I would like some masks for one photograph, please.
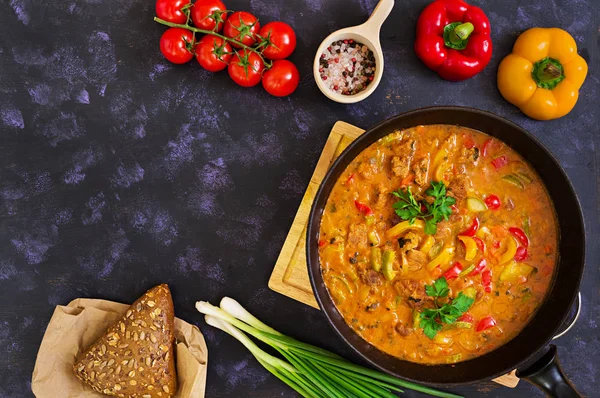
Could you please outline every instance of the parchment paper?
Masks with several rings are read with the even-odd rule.
[[[77,299],[65,306],[57,306],[47,328],[38,353],[32,379],[32,391],[37,398],[99,398],[107,396],[94,391],[74,375],[72,368],[78,354],[95,342],[107,329],[124,315],[129,305],[98,299]],[[175,398],[204,398],[207,367],[207,347],[203,336],[198,328],[175,317],[176,359],[176,367],[178,379],[178,389]]]

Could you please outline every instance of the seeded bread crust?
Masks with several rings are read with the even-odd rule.
[[[133,303],[121,320],[107,330],[101,338],[80,355],[73,368],[76,376],[91,386],[94,390],[107,395],[125,398],[169,398],[175,394],[177,386],[174,357],[174,309],[170,291],[166,283],[151,289]]]

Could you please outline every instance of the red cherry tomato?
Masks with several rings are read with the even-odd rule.
[[[488,208],[488,209],[492,210],[496,210],[501,207],[501,202],[498,196],[494,195],[488,195],[484,201]]]
[[[281,97],[292,94],[298,86],[300,79],[299,71],[293,63],[287,60],[277,60],[273,62],[272,67],[263,74],[263,86],[268,93],[274,96]]]
[[[244,50],[243,52],[237,53],[233,56],[228,67],[228,72],[233,81],[239,85],[245,87],[251,87],[260,83],[262,77],[262,73],[264,69],[264,64],[260,56],[253,52]]]
[[[223,33],[225,36],[241,42],[246,46],[250,46],[255,43],[257,39],[256,35],[260,30],[260,24],[258,20],[254,15],[247,12],[242,11],[240,12],[235,12],[229,16],[224,25]],[[240,48],[242,47],[232,42],[232,46],[236,48]]]
[[[162,34],[160,41],[160,49],[163,55],[171,62],[177,64],[182,64],[188,62],[193,58],[193,54],[188,48],[193,41],[193,33],[187,29],[179,28],[169,28]]]
[[[217,72],[226,68],[232,56],[232,49],[230,45],[221,38],[211,35],[205,35],[197,44],[195,48],[196,58],[200,65],[205,69],[212,72]]]
[[[190,16],[194,24],[198,28],[218,32],[222,29],[223,25],[227,19],[227,9],[221,0],[197,0],[191,9]]]
[[[155,8],[156,13],[157,17],[166,21],[179,24],[184,24],[187,20],[187,16],[180,9],[189,4],[190,4],[190,0],[157,0]]]
[[[484,318],[482,318],[479,322],[477,326],[476,331],[479,332],[486,330],[495,326],[497,324],[496,323],[495,319],[490,316]]]
[[[269,22],[259,30],[259,35],[265,43],[264,46],[263,55],[268,59],[274,60],[288,58],[296,48],[296,36],[294,30],[287,24],[283,22]]]

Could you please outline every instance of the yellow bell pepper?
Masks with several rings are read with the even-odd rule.
[[[439,255],[429,262],[426,267],[430,271],[434,269],[439,265],[443,272],[450,266],[450,261],[454,254],[454,246],[446,246]]]
[[[549,120],[561,117],[569,113],[576,104],[580,88],[585,80],[588,68],[584,59],[577,54],[576,42],[570,34],[560,28],[531,28],[520,35],[515,42],[512,53],[505,57],[500,64],[497,76],[497,82],[500,93],[509,102],[519,107],[522,112],[533,119],[542,120]]]
[[[507,248],[505,252],[499,257],[498,262],[501,265],[505,264],[513,259],[516,253],[517,249],[517,243],[513,237],[509,235],[507,242]]]
[[[476,241],[472,238],[467,236],[458,236],[458,239],[465,244],[466,249],[465,254],[465,260],[470,261],[474,259],[476,254],[478,250]]]
[[[423,253],[428,253],[429,251],[432,247],[435,242],[435,238],[433,236],[429,235],[427,237],[421,246],[419,250]]]
[[[404,221],[397,224],[393,227],[386,231],[385,233],[388,238],[393,238],[399,236],[403,232],[410,229],[423,230],[425,226],[425,222],[422,220],[415,220],[411,226],[410,221]]]

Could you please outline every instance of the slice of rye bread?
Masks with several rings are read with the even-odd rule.
[[[133,303],[124,316],[116,324],[109,328],[103,336],[80,355],[73,368],[76,375],[91,386],[94,390],[107,395],[128,398],[140,398],[171,397],[175,394],[177,386],[174,357],[174,309],[170,291],[166,283],[151,289]]]

